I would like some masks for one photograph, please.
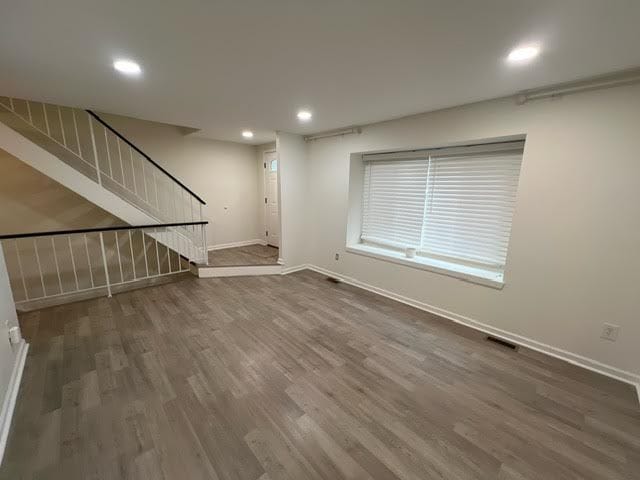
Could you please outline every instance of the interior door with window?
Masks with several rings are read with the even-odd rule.
[[[278,200],[278,159],[277,152],[265,152],[264,157],[264,171],[265,193],[265,218],[266,222],[265,229],[266,240],[268,244],[279,248],[279,240],[280,226]]]

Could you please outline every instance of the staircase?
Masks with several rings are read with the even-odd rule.
[[[128,283],[153,280],[166,275],[188,272],[198,273],[198,268],[207,265],[206,221],[202,217],[203,200],[92,111],[0,96],[0,148],[132,226],[124,227],[10,235],[1,237],[9,270],[14,297],[18,306],[85,292],[104,290],[108,295]]]

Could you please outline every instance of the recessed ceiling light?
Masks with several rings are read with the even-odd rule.
[[[530,45],[519,47],[511,51],[507,58],[508,61],[514,63],[519,63],[527,61],[537,57],[540,52],[540,48],[535,45]]]
[[[248,130],[246,130],[242,132],[242,136],[245,138],[250,139],[248,138],[253,138],[254,135],[252,131]]]
[[[124,74],[133,76],[141,74],[141,69],[140,65],[135,62],[131,60],[121,59],[114,61],[113,66],[116,70]]]
[[[297,118],[301,121],[305,122],[308,121],[312,118],[312,114],[310,111],[306,110],[300,110],[297,114]]]

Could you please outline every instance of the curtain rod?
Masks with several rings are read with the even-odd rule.
[[[626,70],[575,81],[563,83],[547,87],[522,91],[516,95],[516,102],[521,105],[533,100],[550,98],[593,90],[610,88],[640,83],[640,68]]]
[[[303,137],[306,142],[312,141],[320,139],[346,135],[353,134],[358,134],[362,133],[362,127],[352,127],[347,129],[337,130],[306,136]]]
[[[444,150],[448,150],[456,148],[463,148],[482,147],[496,145],[522,144],[526,141],[523,137],[522,139],[498,141],[493,142],[479,143],[455,145],[446,146],[440,147],[426,148],[392,151],[371,152],[362,154],[363,158],[376,155],[400,154],[417,153]]]

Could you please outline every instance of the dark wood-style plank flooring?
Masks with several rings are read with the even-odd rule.
[[[268,245],[260,245],[256,244],[239,247],[235,247],[210,251],[208,254],[209,258],[209,265],[214,266],[242,266],[265,265],[276,265],[278,260],[279,248]]]
[[[23,314],[20,318],[24,334],[31,345],[4,462],[0,470],[0,479],[174,479],[181,480],[214,479],[278,480],[335,479],[513,479],[638,479],[640,470],[640,411],[633,387],[525,349],[516,352],[485,341],[480,333],[407,306],[343,284],[336,285],[309,271],[284,276],[187,279],[175,283]]]

